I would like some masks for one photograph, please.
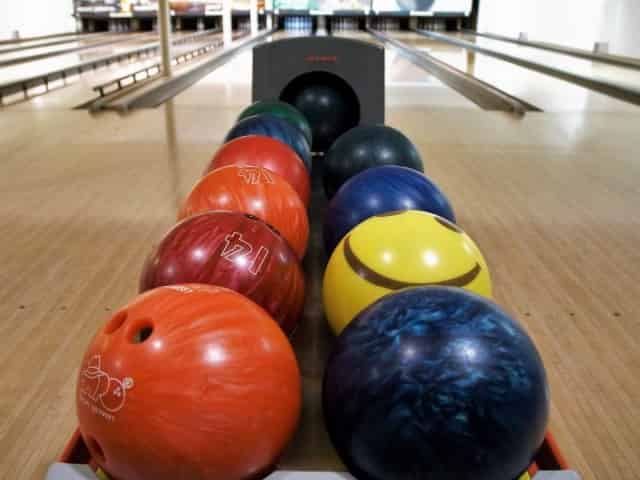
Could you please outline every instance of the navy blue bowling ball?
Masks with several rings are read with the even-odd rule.
[[[526,470],[544,438],[549,412],[549,397],[545,370],[536,348],[524,330],[494,303],[464,290],[450,287],[416,287],[385,296],[359,314],[338,337],[326,368],[323,385],[323,406],[325,421],[332,443],[349,470],[360,480],[513,480]]]
[[[311,168],[312,163],[310,146],[303,132],[284,119],[268,114],[264,113],[247,117],[238,121],[225,137],[225,143],[236,138],[251,135],[261,135],[270,137],[280,141],[290,146],[298,155],[303,161],[309,172]]]
[[[383,166],[368,169],[353,177],[341,186],[330,202],[325,216],[324,231],[325,248],[328,253],[332,252],[344,235],[361,222],[370,217],[388,212],[404,210],[422,210],[441,216],[455,224],[455,216],[449,201],[440,189],[422,173],[410,168],[397,166]]]
[[[393,128],[383,125],[361,125],[349,130],[338,138],[327,152],[323,160],[323,181],[326,194],[330,199],[346,181],[366,169],[386,165],[397,165],[412,168],[418,171],[423,172],[423,163],[418,151],[411,141],[401,132]]]

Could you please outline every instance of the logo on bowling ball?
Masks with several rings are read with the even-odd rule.
[[[114,413],[122,409],[126,401],[126,392],[135,386],[132,378],[126,377],[121,380],[113,377],[106,372],[101,367],[101,355],[95,355],[89,361],[85,368],[81,371],[80,378],[80,394],[92,403],[97,410],[96,411],[103,410],[110,413]]]
[[[248,270],[252,275],[257,276],[261,270],[270,251],[263,246],[260,246],[253,260],[250,257],[254,250],[253,245],[243,239],[242,234],[238,232],[234,232],[225,236],[225,244],[220,256],[226,260],[232,263],[238,264],[243,267],[248,265]]]
[[[245,183],[255,185],[263,183],[275,184],[274,180],[268,170],[253,167],[255,168],[248,167],[250,168],[239,168],[238,175],[244,179]]]

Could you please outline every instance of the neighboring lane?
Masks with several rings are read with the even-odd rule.
[[[459,93],[449,87],[428,72],[412,63],[392,48],[387,48],[385,52],[385,59],[386,107],[393,107],[414,108],[427,107],[431,108],[480,109],[477,105]],[[383,45],[371,35],[365,32],[349,31],[337,31],[334,35],[339,37],[352,38],[369,42],[379,45]]]
[[[460,47],[433,40],[413,32],[392,32],[395,38],[419,50],[427,53],[446,63],[470,74],[481,80],[491,84],[507,93],[530,103],[546,111],[555,112],[580,111],[592,111],[639,112],[640,108],[634,105],[559,79],[530,70],[483,54],[472,52]]]
[[[608,82],[636,89],[640,88],[640,70],[626,68],[591,60],[579,58],[574,56],[497,40],[468,34],[457,34],[453,36],[468,42],[474,43],[481,47],[493,50],[501,53],[519,57],[526,60],[566,71],[595,80]]]
[[[160,55],[155,55],[150,57],[146,57],[142,60],[134,59],[129,62],[122,62],[95,70],[85,72],[72,80],[68,85],[63,88],[53,90],[44,95],[36,96],[25,102],[20,102],[4,108],[15,110],[48,109],[71,109],[98,97],[98,93],[92,89],[96,86],[104,83],[138,71],[160,62]],[[174,46],[171,51],[174,56],[194,50],[221,37],[220,33],[217,33],[201,37],[194,41]],[[188,68],[192,63],[188,62],[178,67],[173,67],[178,71],[183,67]]]
[[[111,36],[93,38],[81,41],[65,43],[60,45],[44,46],[32,49],[7,53],[0,52],[0,63],[15,61],[20,62],[30,61],[32,57],[40,55],[55,55],[70,49],[91,49],[92,46],[99,47],[112,42],[126,42],[128,37],[132,39],[156,36],[151,32],[144,33],[139,32],[137,33],[115,34]]]
[[[44,47],[49,44],[54,45],[58,45],[77,42],[88,41],[99,38],[104,38],[110,35],[116,35],[116,32],[102,32],[98,33],[93,33],[81,34],[65,37],[50,38],[35,40],[26,40],[21,42],[9,43],[0,45],[0,54],[8,52],[17,49],[27,49],[39,47]]]
[[[148,37],[138,37],[128,42],[119,43],[112,45],[108,45],[84,51],[56,56],[48,59],[44,59],[8,67],[0,69],[0,83],[15,81],[25,78],[74,65],[81,62],[95,59],[151,44],[158,41],[158,37],[154,36]],[[180,36],[187,33],[182,33],[175,36]]]

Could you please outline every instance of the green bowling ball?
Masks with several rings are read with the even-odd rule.
[[[261,100],[252,104],[241,112],[237,120],[237,122],[247,117],[265,113],[278,117],[290,123],[302,131],[310,146],[312,143],[312,135],[311,128],[306,118],[294,107],[287,103],[276,100]]]

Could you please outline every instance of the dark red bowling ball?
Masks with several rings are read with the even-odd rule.
[[[216,152],[207,169],[205,175],[222,166],[234,165],[242,167],[247,166],[256,166],[265,168],[281,176],[295,189],[303,203],[308,207],[310,192],[310,184],[309,173],[303,162],[293,149],[286,144],[270,137],[259,135],[249,135],[232,140],[225,144]]]
[[[210,211],[187,219],[171,229],[147,259],[140,280],[140,291],[143,292],[160,286],[185,283],[198,283],[222,286],[239,292],[264,308],[278,322],[285,333],[290,334],[295,329],[303,307],[305,286],[303,273],[296,255],[285,240],[267,224],[255,217],[238,212]]]

